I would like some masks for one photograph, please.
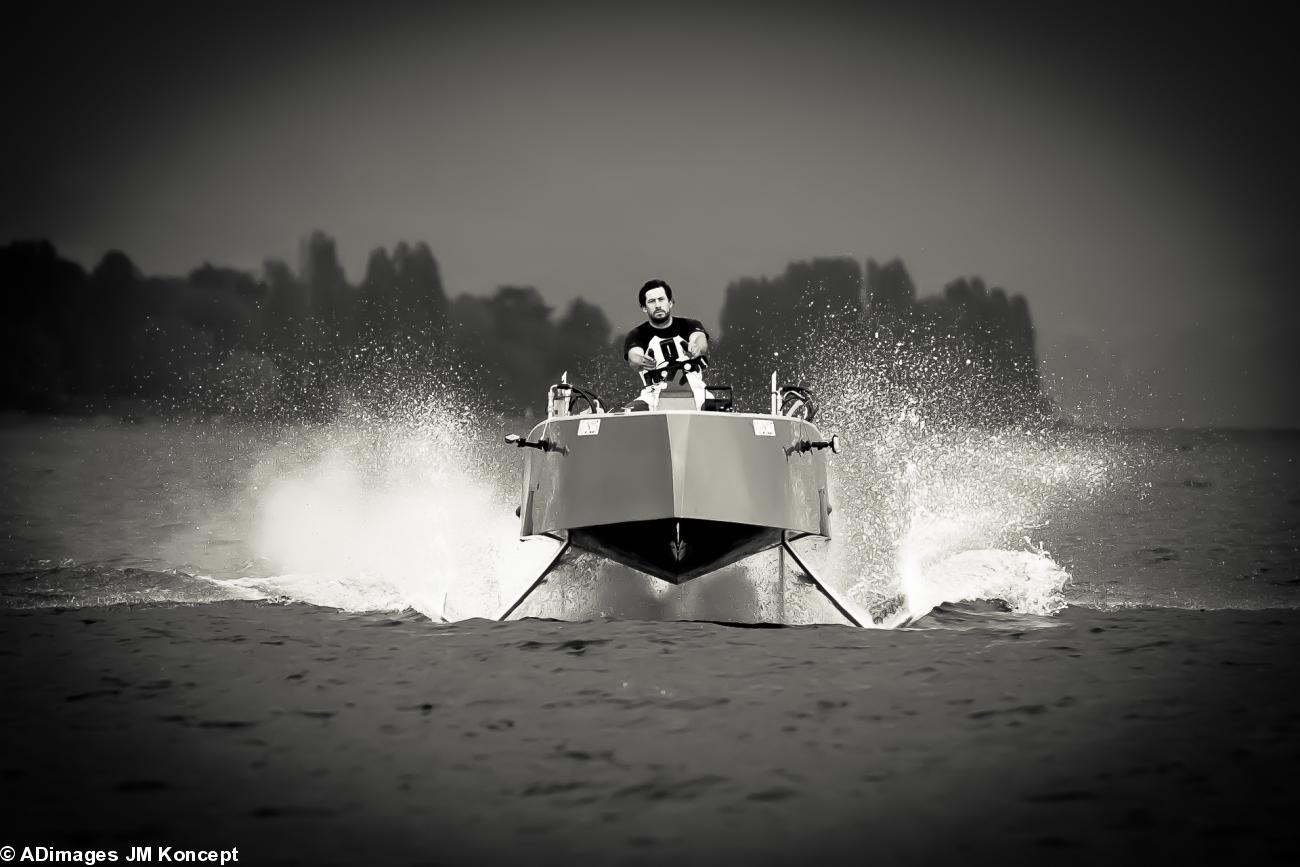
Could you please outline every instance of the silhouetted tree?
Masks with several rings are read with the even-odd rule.
[[[387,355],[396,341],[396,312],[397,278],[393,262],[386,249],[380,247],[372,251],[368,259],[366,273],[360,288],[358,324],[358,341],[361,346],[378,355]]]
[[[264,278],[268,288],[268,295],[265,316],[265,334],[276,362],[295,365],[305,363],[308,359],[309,340],[312,329],[307,289],[293,274],[287,264],[278,260],[267,260],[264,264]]]
[[[94,391],[109,394],[132,394],[135,363],[138,353],[137,326],[144,318],[140,273],[128,257],[120,251],[109,251],[90,274],[89,310],[97,330],[91,339],[94,344],[97,363],[91,371],[90,386]]]
[[[0,282],[5,314],[0,320],[5,365],[0,380],[0,405],[56,409],[107,397],[147,397],[172,405],[255,413],[274,411],[296,417],[332,411],[344,387],[380,402],[438,387],[476,391],[478,404],[504,411],[541,410],[546,387],[568,369],[574,382],[595,387],[610,406],[626,401],[637,385],[621,356],[622,341],[598,306],[577,298],[554,323],[551,309],[533,286],[502,286],[489,298],[461,295],[449,304],[435,257],[425,243],[373,250],[359,291],[347,283],[333,239],[316,230],[301,243],[301,277],[280,261],[266,261],[261,277],[205,263],[185,278],[144,277],[123,252],[107,253],[89,276],[44,242],[14,243],[0,250]],[[877,410],[903,407],[955,423],[1003,424],[1044,410],[1031,317],[1025,300],[973,277],[952,280],[940,295],[920,299],[902,261],[866,261],[866,274],[852,258],[827,258],[791,263],[778,278],[742,278],[729,285],[713,353],[712,381],[733,381],[741,408],[765,408],[767,372],[775,368],[784,382],[808,379],[837,366],[812,363],[823,358],[864,367]]]
[[[488,302],[488,309],[492,316],[496,343],[499,348],[499,366],[505,385],[505,392],[514,407],[538,406],[543,401],[546,387],[558,379],[562,371],[558,369],[555,356],[557,339],[554,324],[550,319],[551,310],[535,287],[501,286]]]
[[[766,407],[767,374],[776,370],[780,383],[793,383],[809,378],[810,350],[828,331],[860,327],[863,285],[861,268],[855,260],[844,258],[821,258],[808,262],[791,262],[782,275],[774,279],[743,279],[729,285],[721,315],[720,346],[713,356],[713,380],[730,379],[738,400],[753,409]]]
[[[87,276],[79,265],[60,259],[49,242],[17,242],[0,250],[0,354],[0,405],[36,409],[58,408],[64,396],[86,378],[94,354],[85,343],[92,335],[87,300]]]
[[[317,415],[322,409],[321,401],[323,391],[316,354],[319,350],[318,329],[311,314],[307,287],[300,282],[284,262],[269,259],[264,265],[264,274],[268,289],[264,330],[269,355],[278,370],[278,390],[279,412],[288,415]]]
[[[261,326],[262,307],[268,293],[268,287],[246,272],[228,268],[221,268],[206,264],[191,272],[187,281],[190,289],[182,307],[182,315],[192,326],[211,334],[217,351],[224,353],[237,349],[254,350],[261,342],[262,335]]]
[[[447,300],[437,263],[429,247],[421,242],[412,247],[401,241],[394,250],[393,261],[395,276],[395,299],[397,314],[397,331],[405,344],[422,354],[422,348],[432,345],[446,318]]]
[[[1010,299],[1000,287],[989,291],[979,278],[961,278],[946,285],[943,297],[920,299],[904,264],[896,258],[882,265],[868,258],[865,282],[854,260],[827,259],[791,264],[778,279],[743,279],[729,285],[722,315],[723,362],[745,386],[737,389],[751,408],[761,408],[766,387],[738,365],[772,364],[785,382],[807,378],[817,387],[815,371],[807,371],[807,362],[842,352],[845,362],[865,366],[854,381],[863,386],[862,401],[873,400],[877,411],[923,411],[932,418],[954,423],[1004,424],[1041,409],[1037,368],[1027,308],[1022,298]]]
[[[441,334],[447,319],[448,303],[437,262],[428,246],[422,242],[413,246],[401,241],[390,255],[381,247],[371,253],[360,292],[358,342],[367,356],[412,365],[429,362],[440,355]]]
[[[316,322],[318,332],[328,349],[335,352],[353,340],[356,293],[348,283],[338,257],[334,240],[321,231],[317,230],[303,240],[300,249],[300,271],[307,294],[307,303]]]
[[[477,383],[484,397],[484,404],[494,409],[503,410],[511,406],[505,398],[506,382],[500,360],[506,349],[499,342],[496,330],[496,321],[487,299],[462,293],[450,305],[447,316],[447,327],[451,349],[447,372],[469,382]]]
[[[1008,353],[1014,373],[1014,382],[1022,403],[1038,402],[1040,413],[1047,414],[1048,408],[1043,402],[1040,371],[1038,363],[1034,330],[1027,301],[1023,296],[1017,295],[1011,299],[1008,314]]]
[[[896,258],[882,265],[872,258],[868,258],[866,263],[867,269],[866,291],[868,308],[874,316],[900,318],[907,315],[916,301],[916,288],[902,261]]]
[[[602,309],[580,298],[575,298],[556,325],[556,350],[553,366],[562,370],[571,372],[571,378],[590,376],[588,369],[592,367],[598,354],[604,354],[611,337],[611,326]]]

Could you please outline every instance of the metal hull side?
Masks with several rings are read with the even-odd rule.
[[[521,529],[524,534],[547,533],[669,519],[685,519],[825,535],[826,484],[824,451],[800,449],[801,444],[822,439],[816,428],[806,421],[778,416],[752,416],[688,411],[557,418],[538,425],[529,436],[529,441],[548,440],[548,450],[528,449],[521,494]],[[598,434],[578,436],[581,421],[599,420]],[[771,436],[757,435],[755,425],[760,421],[770,424]],[[607,544],[624,550],[623,542]]]
[[[781,545],[782,530],[766,527],[689,519],[661,519],[573,529],[567,538],[574,547],[590,551],[673,584],[680,584],[730,565],[757,553]]]

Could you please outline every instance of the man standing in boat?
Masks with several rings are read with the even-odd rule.
[[[698,320],[672,316],[673,302],[672,289],[664,280],[649,280],[639,290],[638,301],[648,320],[629,332],[624,342],[624,353],[630,367],[640,375],[644,387],[639,397],[624,407],[625,411],[644,411],[656,409],[659,393],[665,386],[665,381],[652,379],[647,373],[671,363],[705,355],[708,349],[708,334]],[[706,395],[704,382],[697,364],[697,369],[686,373],[687,381],[695,396],[697,407],[702,407]]]

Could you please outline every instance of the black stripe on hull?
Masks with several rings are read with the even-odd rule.
[[[573,546],[595,553],[673,584],[680,584],[732,564],[753,554],[781,545],[782,530],[770,527],[687,518],[668,518],[572,529],[569,539]]]

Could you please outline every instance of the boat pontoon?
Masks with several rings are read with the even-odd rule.
[[[574,549],[590,552],[676,585],[696,579],[766,550],[781,549],[850,624],[864,626],[854,606],[820,579],[790,543],[809,536],[830,538],[831,502],[827,485],[826,454],[840,451],[839,436],[824,437],[811,421],[816,410],[805,387],[778,387],[773,374],[769,413],[733,412],[729,387],[711,385],[701,410],[688,384],[687,374],[699,369],[700,359],[687,359],[651,371],[665,382],[654,411],[607,413],[592,393],[563,381],[549,389],[548,416],[525,436],[509,435],[505,441],[526,451],[519,504],[520,538],[546,536],[561,544],[526,589],[500,611],[498,619],[507,619]]]

